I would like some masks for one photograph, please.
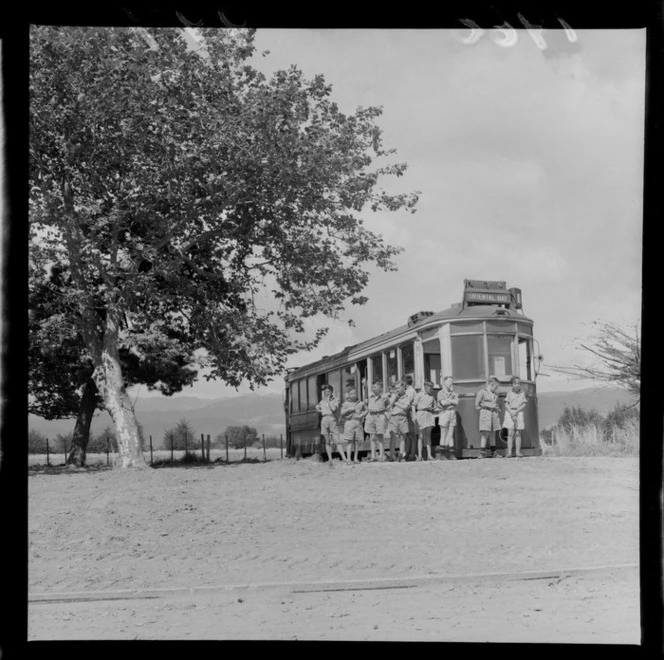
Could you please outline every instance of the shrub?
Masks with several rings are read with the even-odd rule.
[[[542,430],[540,436],[543,441],[543,450],[545,454],[563,456],[582,456],[613,455],[636,456],[639,450],[639,411],[634,407],[618,406],[604,417],[595,411],[585,411],[579,408],[566,408],[554,428]]]
[[[46,454],[46,437],[40,432],[34,429],[29,429],[28,436],[28,454]],[[51,449],[52,445],[48,448]]]

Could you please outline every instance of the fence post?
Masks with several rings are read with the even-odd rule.
[[[283,460],[283,434],[280,434],[280,449],[281,457]]]
[[[247,457],[247,440],[245,436],[244,441],[244,460],[246,463]]]
[[[225,442],[226,456],[226,460],[227,464],[229,462],[228,443],[228,436],[229,435],[225,434]]]
[[[184,432],[185,448],[185,457],[187,456],[188,452],[188,440],[187,431]]]
[[[107,436],[106,450],[107,456],[107,466],[111,465],[110,464],[110,458],[109,454],[110,450],[110,441],[108,433]]]
[[[210,460],[210,434],[207,434],[207,461],[209,464]]]
[[[49,443],[48,438],[46,438],[46,446],[47,462],[47,466],[50,466],[50,462]]]
[[[265,438],[265,434],[262,434],[263,445],[264,461],[265,463],[266,461],[266,451]]]
[[[150,442],[150,464],[152,467],[153,463],[153,446],[152,437],[151,435],[149,436]]]
[[[201,433],[201,444],[202,460],[205,461],[205,441],[204,434]]]
[[[173,463],[173,444],[174,442],[173,433],[171,433],[171,458],[170,462]]]
[[[64,450],[64,463],[66,466],[67,460],[67,449],[66,440],[67,439],[63,440]]]

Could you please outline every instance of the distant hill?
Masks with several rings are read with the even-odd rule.
[[[285,423],[281,394],[255,394],[212,400],[193,397],[169,398],[150,398],[138,399],[135,405],[135,409],[138,421],[142,424],[146,438],[152,434],[154,446],[158,446],[165,432],[176,425],[181,418],[186,418],[193,429],[196,439],[200,441],[200,434],[210,434],[212,438],[223,431],[227,426],[247,424],[257,429],[258,433],[275,434],[285,433]],[[29,426],[39,431],[48,437],[54,437],[58,434],[68,434],[73,430],[74,419],[48,421],[33,415],[29,415]],[[91,434],[96,435],[112,424],[110,416],[105,412],[99,412],[94,416],[91,427]]]
[[[180,419],[185,418],[190,422],[198,441],[201,433],[214,437],[228,426],[247,424],[256,428],[259,434],[278,434],[286,432],[281,394],[251,394],[213,400],[194,397],[166,398],[145,398],[137,400],[135,408],[138,420],[143,426],[146,437],[152,435],[155,447],[159,445],[165,431],[175,426]],[[620,388],[589,388],[572,392],[552,392],[539,394],[539,407],[540,429],[549,428],[558,420],[566,406],[578,406],[587,410],[594,409],[604,415],[618,404],[631,404],[635,400],[630,394]],[[29,426],[52,438],[60,433],[67,434],[73,430],[74,419],[48,421],[30,414]],[[110,416],[104,412],[95,414],[91,429],[94,436],[112,424]]]
[[[557,422],[566,407],[576,406],[586,410],[593,409],[604,415],[612,410],[617,404],[630,405],[635,402],[635,397],[622,388],[589,388],[571,392],[551,392],[538,394],[539,414],[539,424],[541,429],[549,428]]]

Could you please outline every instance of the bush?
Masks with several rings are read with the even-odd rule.
[[[554,427],[542,431],[540,435],[543,442],[543,449],[546,454],[564,456],[582,456],[612,455],[637,456],[639,451],[639,423],[640,417],[638,408],[618,405],[604,417],[594,410],[586,411],[579,408],[566,408]]]
[[[199,446],[199,442],[195,439],[195,434],[190,422],[183,417],[174,428],[165,431],[162,441],[163,449],[171,450],[171,441],[173,450],[193,450]]]
[[[28,436],[28,454],[46,454],[46,437],[40,432],[34,429],[29,429]]]
[[[231,426],[227,427],[224,433],[220,434],[216,437],[221,440],[221,444],[225,446],[225,437],[228,437],[229,446],[235,449],[241,449],[255,445],[259,439],[258,434],[256,429],[248,426],[247,424],[243,426]]]

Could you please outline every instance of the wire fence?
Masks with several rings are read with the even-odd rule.
[[[239,449],[226,434],[220,444],[218,438],[212,447],[211,434],[201,434],[199,439],[191,439],[184,435],[184,445],[171,433],[165,443],[161,443],[157,448],[150,434],[143,450],[146,459],[152,467],[163,467],[197,463],[206,464],[219,463],[264,462],[283,459],[286,455],[286,449],[282,433],[276,447],[276,436],[262,434],[257,442],[250,444],[246,442]],[[45,453],[29,453],[27,466],[32,467],[44,465],[48,467],[66,464],[72,447],[66,441],[52,442],[49,438],[45,438]],[[107,435],[105,450],[100,451],[98,446],[92,451],[86,452],[86,465],[100,465],[113,466],[119,455],[111,438]]]

